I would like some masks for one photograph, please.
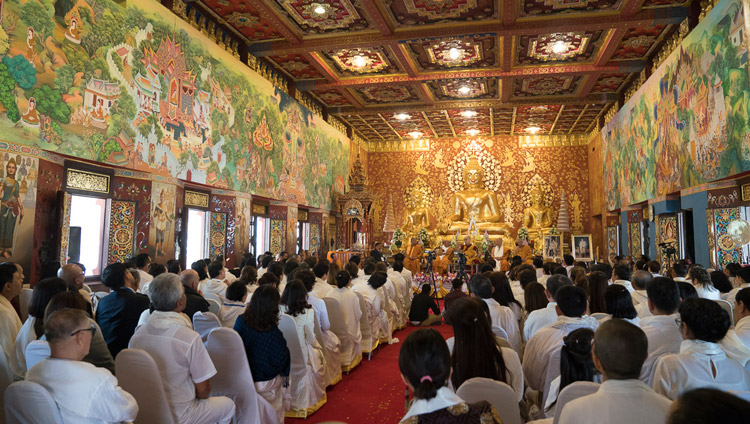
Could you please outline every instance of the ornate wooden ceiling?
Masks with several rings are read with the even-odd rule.
[[[244,39],[250,53],[285,75],[297,91],[308,92],[331,114],[341,119],[363,138],[370,141],[397,140],[412,137],[452,137],[466,135],[550,134],[555,135],[587,133],[596,127],[610,105],[622,99],[624,88],[636,79],[665,38],[689,15],[688,0],[207,0],[193,0]]]

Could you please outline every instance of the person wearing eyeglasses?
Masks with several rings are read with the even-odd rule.
[[[91,340],[97,330],[96,326],[82,310],[62,309],[51,314],[44,325],[45,336],[50,346],[51,355],[32,367],[26,375],[26,380],[42,385],[49,392],[59,408],[64,423],[99,422],[110,423],[135,421],[138,411],[138,406],[133,396],[118,386],[117,379],[107,370],[82,361],[89,351]]]

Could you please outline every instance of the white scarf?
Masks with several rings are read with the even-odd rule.
[[[411,417],[429,413],[455,405],[464,402],[461,398],[456,395],[452,390],[444,386],[438,390],[436,396],[433,398],[428,400],[420,399],[415,399],[408,411],[401,421],[402,422]]]
[[[683,341],[680,346],[680,354],[695,354],[711,356],[717,355],[720,356],[726,356],[724,352],[718,344],[701,340],[693,339]]]
[[[597,319],[587,315],[580,317],[570,317],[562,315],[559,315],[557,320],[551,327],[558,329],[568,326],[576,328],[590,328],[595,329],[598,327],[599,323]]]
[[[718,345],[725,353],[728,357],[735,360],[745,367],[748,362],[750,362],[750,349],[747,348],[739,338],[734,330],[729,330],[724,338],[719,341]]]
[[[164,329],[176,326],[182,326],[191,329],[193,328],[190,320],[185,314],[172,311],[167,312],[163,311],[152,311],[147,321],[147,324],[160,329]]]

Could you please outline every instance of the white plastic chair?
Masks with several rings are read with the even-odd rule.
[[[6,390],[4,395],[5,411],[5,417],[7,424],[62,424],[63,422],[58,406],[48,391],[42,386],[36,383],[28,381],[19,381],[10,385]]]
[[[504,424],[521,424],[521,419],[519,406],[517,395],[509,385],[499,381],[486,378],[477,377],[465,381],[458,389],[456,393],[459,397],[468,403],[475,403],[481,401],[487,401],[493,406],[500,416]]]
[[[549,393],[549,389],[552,381],[556,378],[560,376],[560,366],[561,346],[557,347],[550,357],[548,363],[546,370],[546,374],[545,381],[543,389],[542,387],[543,395],[541,405],[546,405],[547,398]],[[559,408],[555,410],[560,411]]]
[[[223,303],[222,300],[218,294],[210,292],[205,292],[207,293],[203,294],[204,298],[208,300],[208,299],[212,299],[214,300],[221,305]]]
[[[25,351],[26,371],[30,370],[33,366],[45,359],[50,357],[51,353],[49,344],[46,340],[34,340],[27,345]]]
[[[339,339],[341,343],[341,353],[351,351],[351,362],[347,364],[341,363],[342,371],[349,373],[361,360],[361,347],[359,352],[354,352],[351,338],[347,330],[348,326],[345,320],[345,316],[342,311],[341,304],[335,298],[323,298],[324,303],[325,302],[330,324],[330,329]]]
[[[731,303],[725,300],[713,300],[718,303],[721,308],[725,310],[729,315],[732,327],[735,323],[734,322],[733,307]]]
[[[317,401],[310,405],[299,405],[299,399],[292,398],[292,411],[287,412],[287,416],[291,417],[304,418],[313,413],[327,401],[325,390],[319,385],[312,367],[305,362],[302,350],[304,348],[300,343],[295,322],[291,316],[282,313],[279,323],[279,328],[285,338],[290,354],[291,361],[290,378],[290,385],[292,388],[297,387],[309,387],[317,392],[322,392]]]
[[[558,424],[561,415],[564,407],[569,402],[584,396],[592,394],[598,391],[601,385],[597,383],[585,381],[579,381],[570,384],[563,389],[558,395],[555,410],[556,412],[554,417],[553,424]]]
[[[213,313],[214,315],[218,316],[221,308],[221,302],[213,298],[207,297],[205,298],[209,305],[208,310],[209,308],[209,312]]]
[[[219,328],[209,333],[207,344],[207,350],[218,373],[211,380],[212,396],[227,396],[235,402],[236,410],[234,424],[275,424],[279,423],[277,414],[273,407],[257,393],[248,364],[247,358],[242,340],[236,331],[228,328]]]
[[[134,397],[139,407],[139,411],[134,424],[151,424],[155,423],[166,424],[174,424],[175,420],[172,414],[166,395],[160,373],[155,362],[146,351],[138,349],[124,349],[116,356],[115,365],[116,376],[120,386]]]
[[[362,335],[362,340],[361,345],[363,354],[368,354],[368,361],[371,360],[372,354],[377,347],[379,342],[378,338],[378,334],[373,334],[373,321],[370,321],[369,314],[372,307],[369,302],[367,302],[362,294],[358,292],[354,292],[358,298],[362,312],[362,316],[360,320],[360,328]],[[378,317],[374,320],[377,321]]]
[[[193,323],[194,331],[200,334],[203,341],[206,342],[211,331],[221,327],[221,322],[218,317],[214,313],[210,312],[203,312],[197,311],[193,316]]]
[[[28,317],[29,313],[29,307],[33,292],[33,290],[29,288],[23,288],[19,296],[19,306],[21,318],[21,322],[25,322]]]
[[[5,391],[9,385],[13,382],[12,372],[10,368],[10,365],[2,349],[0,349],[0,411],[5,411],[4,410],[4,395]],[[0,412],[0,423],[5,423],[5,418],[4,414]]]

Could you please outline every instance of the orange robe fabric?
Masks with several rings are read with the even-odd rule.
[[[435,250],[440,254],[444,256],[438,257],[433,261],[433,268],[436,273],[441,274],[448,274],[450,265],[453,255],[453,249],[449,248],[443,255],[442,251],[442,247]]]
[[[533,255],[531,248],[529,245],[525,245],[523,246],[522,246],[518,254],[522,259],[524,263],[531,260]]]
[[[418,244],[413,246],[409,246],[406,250],[405,255],[404,266],[411,271],[413,275],[415,275],[421,272],[421,261],[423,254],[423,248]],[[412,257],[417,259],[409,259]]]
[[[482,262],[481,256],[479,258],[477,246],[473,244],[467,245],[462,245],[462,251],[466,258],[466,265],[474,265]]]

